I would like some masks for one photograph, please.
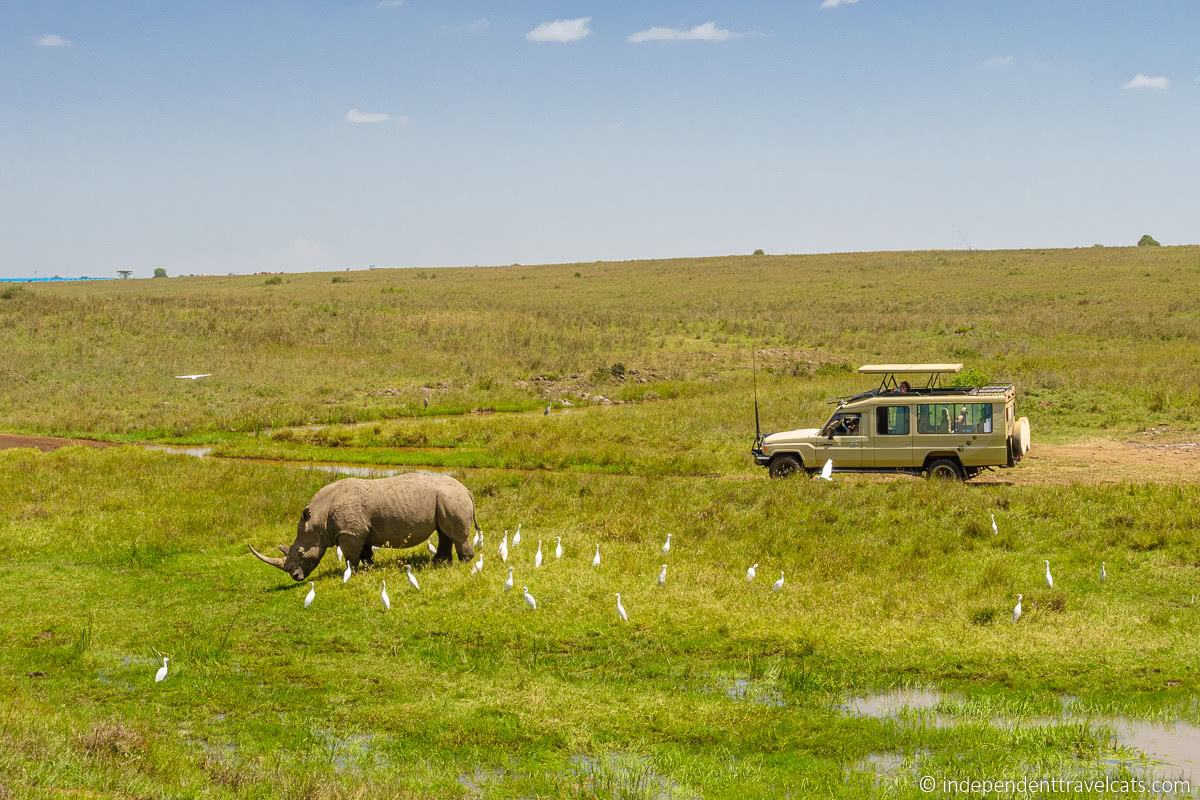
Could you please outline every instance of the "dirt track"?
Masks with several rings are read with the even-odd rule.
[[[1029,453],[1026,460],[1016,469],[985,472],[971,482],[985,484],[1044,485],[1134,483],[1200,483],[1200,441],[1174,442],[1094,439],[1070,444],[1037,444]],[[11,434],[0,434],[0,450],[23,447],[30,447],[46,452],[69,446],[80,446],[98,448],[115,446],[109,442]],[[314,467],[312,462],[295,462],[297,466]],[[738,474],[727,476],[743,480],[751,476]],[[355,470],[370,470],[369,465],[360,465]],[[188,455],[203,455],[197,451]]]

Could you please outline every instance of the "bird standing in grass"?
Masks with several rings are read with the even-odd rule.
[[[482,571],[484,558],[481,552],[477,560],[473,565],[471,570],[471,574],[476,574]]]
[[[1049,562],[1048,560],[1045,560],[1045,579],[1047,584],[1049,588],[1053,589],[1054,585],[1053,577],[1051,573]]]
[[[155,677],[155,681],[156,683],[164,681],[168,674],[168,657],[163,657],[163,662],[161,667],[157,671]]]
[[[343,563],[344,559],[342,550],[339,545],[336,545],[336,552],[337,560],[339,565]]]
[[[1022,604],[1023,596],[1019,593],[1017,596],[1017,602],[1012,613],[1012,620],[1014,624],[1017,623],[1022,615]]]
[[[827,481],[832,481],[833,462],[832,459],[828,459],[823,466],[819,474],[820,478]]]
[[[433,541],[432,536],[428,541],[427,545],[427,549],[431,555],[436,555],[437,551],[437,548]]]
[[[506,591],[512,590],[514,585],[513,578],[513,568],[510,566],[508,569],[508,574],[506,579],[504,583],[504,587]]]
[[[621,595],[618,591],[616,594],[616,608],[619,616],[622,621],[627,622],[628,620],[628,615],[626,610],[622,603]]]
[[[310,582],[310,588],[305,597],[303,605],[305,609],[310,607],[315,599],[315,582]]]
[[[784,573],[781,571],[780,577],[777,581],[773,583],[772,588],[773,592],[777,592],[781,591],[784,585]]]
[[[407,564],[405,565],[408,581],[414,589],[419,591],[420,587],[416,577],[412,570],[412,566]]]
[[[390,598],[387,591],[386,585],[386,581],[382,581],[381,590],[381,599],[384,610],[389,612],[391,605]]]
[[[665,541],[662,547],[662,551],[663,555],[668,555],[670,551],[671,547],[671,533],[668,533]]]
[[[508,557],[508,533],[506,529],[503,538],[498,548],[498,552],[503,563],[506,562]]]
[[[756,563],[749,567],[746,573],[746,580],[749,582],[754,580],[756,576],[758,564]]]
[[[474,549],[478,549],[482,546],[483,542],[483,534],[481,530],[476,530],[472,540],[472,544]]]
[[[662,564],[658,577],[657,582],[659,586],[665,586],[667,576],[667,572],[668,564]]]
[[[535,562],[534,564],[535,568],[540,568],[543,562],[542,542],[539,539],[537,550],[535,556]]]
[[[601,563],[600,547],[597,543],[595,554],[592,563],[592,567],[599,567]]]
[[[347,583],[351,577],[353,573],[352,565],[347,562],[345,569],[343,573],[343,584]]]
[[[536,600],[529,592],[527,587],[523,587],[523,593],[524,599],[527,605],[533,610],[537,610],[537,604]]]
[[[515,547],[519,545],[521,541],[521,531],[522,523],[519,523],[515,533],[512,539],[512,545]]]
[[[563,553],[563,549],[561,543],[561,537],[556,537],[555,559],[557,560],[562,558]]]
[[[994,513],[990,515],[991,517],[991,526],[993,534],[998,534],[998,528]]]
[[[1099,574],[1100,581],[1102,582],[1106,581],[1107,577],[1105,562],[1102,561]]]

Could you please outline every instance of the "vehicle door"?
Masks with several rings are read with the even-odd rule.
[[[911,467],[913,458],[912,406],[905,404],[881,405],[874,409],[874,435],[872,439],[872,466],[884,468]],[[922,466],[919,462],[915,466]]]
[[[817,463],[810,466],[814,468],[821,468],[827,459],[832,459],[835,469],[853,468],[860,468],[864,466],[864,454],[869,437],[863,432],[864,416],[862,412],[839,412],[835,413],[823,429],[816,445]]]

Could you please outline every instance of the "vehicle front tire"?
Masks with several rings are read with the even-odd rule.
[[[803,464],[798,456],[785,454],[777,456],[771,460],[769,467],[769,474],[772,479],[781,479],[791,477],[803,471]]]
[[[963,470],[959,462],[953,459],[945,458],[932,460],[927,466],[926,471],[926,477],[931,480],[952,480],[960,482],[964,481],[964,475]]]

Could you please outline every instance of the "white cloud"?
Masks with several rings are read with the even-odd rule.
[[[483,33],[488,31],[492,25],[487,17],[480,17],[471,22],[468,27],[468,31],[475,33]]]
[[[1014,56],[1008,55],[989,57],[981,62],[981,66],[985,68],[999,68],[1009,66],[1013,64],[1015,60]]]
[[[48,34],[38,37],[34,41],[35,45],[41,47],[55,48],[72,46],[71,40],[57,34]]]
[[[355,108],[348,111],[345,117],[346,121],[355,124],[373,124],[385,122],[391,117],[386,113],[364,112]]]
[[[589,25],[592,17],[582,17],[574,19],[565,19],[542,23],[527,33],[525,38],[531,41],[567,43],[578,41],[588,36],[591,32]]]
[[[684,29],[656,26],[633,34],[628,37],[627,41],[631,43],[640,43],[654,41],[694,41],[723,42],[735,37],[744,36],[748,34],[735,33],[717,26],[715,22],[710,21],[688,29]]]
[[[1168,88],[1170,84],[1169,78],[1165,76],[1150,76],[1139,73],[1123,86],[1127,89],[1147,89],[1164,90]]]
[[[844,5],[849,5],[857,3],[859,0],[822,0],[820,8],[835,8]]]

